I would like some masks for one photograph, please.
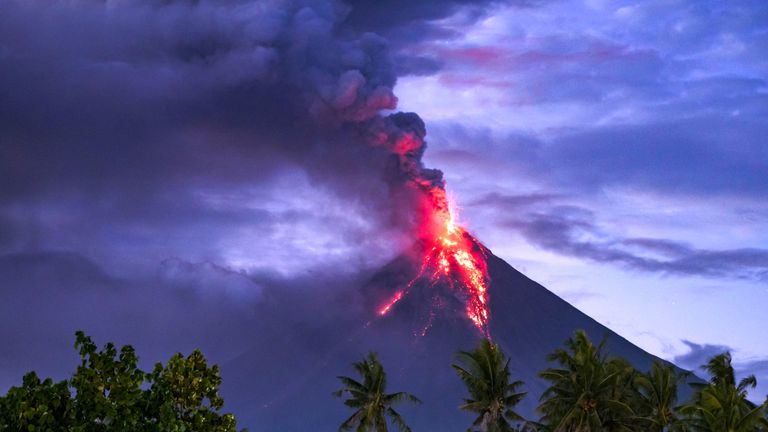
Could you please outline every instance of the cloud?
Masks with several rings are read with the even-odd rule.
[[[705,196],[740,196],[753,199],[768,193],[768,187],[762,179],[762,174],[768,167],[768,157],[761,150],[756,137],[768,132],[764,124],[753,119],[746,119],[703,116],[686,119],[645,124],[594,128],[560,137],[541,156],[542,164],[547,166],[550,176],[559,184],[570,184],[583,190],[597,190],[614,186],[631,187],[674,195]]]
[[[6,365],[52,366],[39,358],[51,342],[68,353],[73,326],[91,328],[101,339],[148,340],[159,350],[166,345],[185,349],[199,343],[226,358],[262,330],[252,312],[268,322],[283,312],[300,323],[305,315],[343,315],[341,306],[324,308],[339,276],[346,279],[386,260],[402,241],[402,218],[390,210],[401,206],[384,181],[394,162],[386,149],[367,147],[369,127],[380,109],[394,108],[396,77],[437,75],[442,100],[421,89],[418,97],[456,111],[461,123],[438,127],[439,150],[429,156],[463,169],[453,171],[475,188],[464,204],[500,212],[504,223],[544,250],[651,273],[768,280],[767,250],[742,248],[710,249],[671,239],[627,237],[610,233],[598,222],[608,214],[581,202],[610,188],[661,193],[666,196],[738,198],[758,202],[765,196],[768,160],[759,137],[767,136],[761,24],[766,11],[744,3],[724,15],[708,4],[659,14],[654,4],[616,11],[616,15],[582,14],[571,4],[515,1],[508,10],[499,2],[313,1],[276,0],[263,2],[78,2],[56,3],[11,1],[0,3],[0,204],[0,272],[4,280],[3,335],[13,349],[4,353]],[[325,327],[306,323],[314,331],[298,336],[320,345]],[[465,29],[477,23],[487,30],[480,38],[464,40]],[[462,101],[465,94],[477,94],[484,111]],[[557,19],[546,5],[585,20]],[[510,195],[510,183],[530,184]],[[483,38],[498,33],[504,43]],[[505,188],[490,187],[503,178]],[[25,349],[24,336],[35,341]]]
[[[766,20],[765,5],[743,0],[721,17],[718,4],[706,1],[696,8],[667,8],[653,2],[622,7],[548,2],[535,9],[499,8],[494,17],[471,26],[466,37],[449,44],[426,40],[413,50],[424,56],[440,59],[445,64],[436,77],[404,80],[410,104],[433,118],[455,122],[476,135],[458,147],[471,153],[468,147],[478,147],[476,153],[487,150],[475,142],[491,138],[496,144],[488,160],[518,159],[541,185],[582,196],[617,188],[693,198],[737,198],[758,202],[768,191],[762,175],[768,168],[768,160],[761,138],[766,135],[766,75],[758,52],[766,36],[759,30]],[[517,146],[522,132],[546,145]],[[568,20],[573,16],[589,16],[582,20]]]
[[[606,232],[596,224],[595,214],[584,207],[562,204],[563,198],[555,194],[539,193],[524,195],[506,195],[492,192],[471,204],[491,207],[502,219],[501,226],[521,233],[529,242],[548,251],[601,263],[617,264],[628,269],[669,275],[745,279],[759,281],[768,280],[768,249],[748,248],[716,250],[695,248],[685,243],[666,239],[619,237]]]
[[[735,366],[736,372],[738,376],[743,377],[749,375],[755,375],[757,382],[756,389],[749,389],[749,399],[756,403],[763,403],[768,397],[768,358],[748,361],[738,362]]]
[[[237,320],[250,320],[248,309],[241,306],[243,302],[250,304],[261,296],[259,291],[249,298],[224,295],[226,286],[217,294],[209,292],[205,297],[195,292],[195,285],[182,275],[159,278],[141,274],[130,278],[116,277],[77,252],[50,252],[0,255],[0,277],[4,281],[2,313],[3,343],[10,348],[4,351],[2,385],[7,386],[9,378],[18,379],[23,368],[39,368],[49,373],[63,373],[62,367],[50,353],[69,354],[72,336],[77,329],[87,330],[102,339],[107,338],[122,342],[134,342],[149,348],[151,354],[191,348],[200,343],[216,346],[216,355],[226,356],[238,351],[238,347],[232,343],[214,340],[216,331],[230,332],[235,339],[245,330],[232,327]],[[212,276],[210,269],[203,267],[197,273]],[[231,285],[232,281],[222,277],[219,282]]]
[[[636,246],[646,250],[659,253],[672,258],[683,256],[690,252],[690,246],[682,243],[669,240],[645,238],[632,238],[621,241],[623,244],[629,246]]]
[[[708,377],[703,367],[713,356],[728,352],[734,353],[734,349],[726,345],[710,344],[700,344],[686,340],[681,341],[687,346],[689,352],[674,357],[673,362],[683,368],[696,371],[702,377]],[[764,359],[759,359],[751,360],[741,359],[736,352],[733,359],[733,366],[738,380],[749,375],[754,375],[757,379],[757,387],[754,389],[749,389],[748,398],[755,403],[762,403],[768,393],[768,360]]]
[[[6,348],[0,354],[0,390],[18,384],[25,371],[35,370],[42,375],[60,378],[71,373],[76,365],[76,352],[71,348],[75,330],[81,329],[93,336],[99,344],[109,341],[134,345],[141,356],[143,367],[149,368],[156,361],[167,360],[175,351],[187,352],[200,347],[214,363],[224,363],[270,339],[286,338],[300,340],[314,335],[305,348],[308,354],[336,334],[327,327],[359,320],[361,276],[340,276],[332,271],[287,278],[268,273],[248,272],[211,262],[195,263],[172,260],[157,264],[156,271],[119,277],[78,253],[49,251],[30,254],[0,254],[0,278],[3,282],[4,301],[0,305],[0,336]],[[273,349],[279,349],[280,342],[273,342]]]
[[[332,1],[311,3],[280,1],[265,4],[235,2],[224,4],[177,2],[166,3],[128,2],[111,5],[80,3],[49,5],[33,2],[5,2],[2,7],[3,72],[0,87],[6,99],[0,117],[0,135],[3,141],[0,198],[6,202],[32,196],[83,190],[97,196],[119,192],[141,197],[158,188],[192,182],[242,182],[268,179],[290,161],[306,166],[320,180],[330,178],[322,173],[336,166],[335,178],[350,176],[344,183],[367,183],[357,174],[383,164],[375,154],[366,157],[356,148],[361,140],[338,133],[341,123],[358,123],[376,116],[379,110],[396,106],[392,90],[396,77],[385,39],[368,33],[340,40],[333,30],[344,18],[347,9]]]
[[[510,195],[497,192],[492,192],[482,196],[468,204],[472,206],[487,206],[504,211],[509,211],[518,210],[522,208],[528,208],[537,204],[544,203],[552,203],[563,196],[552,193],[538,193]]]
[[[733,349],[725,345],[699,344],[686,340],[681,341],[686,345],[689,351],[687,353],[676,356],[673,360],[674,363],[684,368],[692,370],[701,370],[703,365],[705,365],[711,357],[724,353],[733,351]]]
[[[398,191],[417,171],[440,184],[440,171],[426,170],[420,160],[425,145],[403,157],[395,155],[388,140],[421,121],[414,115],[383,118],[379,113],[397,106],[393,90],[399,70],[424,71],[437,67],[432,60],[395,64],[388,40],[370,32],[353,30],[349,25],[350,7],[338,1],[279,0],[267,2],[121,2],[113,4],[78,2],[50,5],[39,2],[5,2],[0,7],[0,90],[5,100],[0,109],[0,251],[17,253],[58,249],[75,250],[117,274],[130,273],[172,257],[190,263],[233,261],[237,267],[268,266],[294,272],[324,264],[346,262],[346,273],[381,257],[384,243],[400,244],[414,222],[414,201]],[[414,19],[432,19],[432,14],[413,15]],[[411,163],[408,176],[402,170]]]
[[[379,32],[397,43],[406,41],[410,43],[420,40],[454,36],[458,34],[440,26],[437,21],[460,14],[469,24],[488,12],[489,6],[498,2],[494,0],[473,1],[467,0],[441,0],[426,2],[413,2],[405,0],[349,0],[351,9],[347,24],[353,28]],[[533,6],[534,2],[522,1],[508,2],[519,7]]]
[[[424,2],[415,2],[404,0],[349,0],[350,11],[342,26],[359,31],[373,31],[385,37],[390,43],[395,53],[395,66],[399,76],[419,76],[436,74],[446,66],[446,56],[424,48],[436,42],[455,41],[462,39],[466,28],[489,16],[500,5],[516,8],[536,8],[548,2],[537,0],[509,0],[502,2],[495,0],[472,1],[466,0],[443,0]]]
[[[405,76],[412,75],[416,76],[427,75],[433,75],[442,68],[444,64],[442,60],[428,57],[403,54],[397,54],[394,60],[396,69],[398,76]]]
[[[622,124],[583,124],[577,127],[565,126],[539,134],[532,131],[505,131],[454,120],[431,123],[431,137],[439,146],[429,157],[439,162],[450,173],[471,163],[475,167],[472,178],[475,182],[497,184],[503,182],[492,174],[505,172],[504,179],[513,179],[518,183],[535,184],[539,190],[582,197],[597,196],[606,191],[657,194],[665,197],[698,200],[739,200],[758,207],[768,188],[761,175],[768,169],[768,158],[758,137],[768,134],[761,112],[748,113],[746,109],[736,116],[731,115],[732,106],[720,108],[728,115],[700,112],[701,107],[715,108],[719,104],[702,99],[683,114],[684,106],[675,112],[663,107],[655,114],[666,118],[633,118]],[[504,114],[488,113],[488,118]]]
[[[209,261],[197,263],[190,262],[175,258],[169,258],[162,261],[160,265],[160,273],[162,280],[171,285],[179,285],[199,291],[203,295],[216,295],[229,294],[236,298],[240,298],[247,301],[253,301],[261,296],[263,288],[250,278],[246,271],[232,268],[228,266],[215,263]]]

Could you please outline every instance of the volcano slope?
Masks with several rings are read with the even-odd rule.
[[[225,397],[241,423],[252,431],[306,432],[337,430],[340,423],[353,412],[330,393],[339,388],[336,375],[353,375],[350,364],[370,351],[377,351],[388,374],[389,392],[407,391],[419,397],[424,403],[416,407],[404,406],[397,408],[414,431],[465,431],[473,419],[473,415],[458,410],[466,391],[450,366],[455,360],[456,351],[473,349],[484,335],[466,316],[466,302],[445,282],[417,281],[403,298],[383,316],[377,312],[395,292],[408,284],[419,271],[418,259],[404,255],[384,266],[364,289],[366,318],[356,324],[348,322],[308,331],[304,337],[289,341],[277,334],[223,367]],[[605,338],[609,355],[624,357],[640,370],[646,371],[656,358],[597,322],[486,250],[487,268],[491,281],[489,289],[490,335],[509,357],[513,379],[523,380],[528,394],[518,407],[518,412],[529,419],[537,419],[536,407],[547,384],[536,375],[550,365],[545,358],[578,329],[584,329],[595,344]],[[686,385],[680,391],[684,398],[691,393]]]

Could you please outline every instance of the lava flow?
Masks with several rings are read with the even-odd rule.
[[[445,283],[466,302],[466,315],[485,336],[489,338],[488,324],[489,318],[488,305],[488,277],[484,250],[470,234],[454,223],[452,211],[446,206],[438,206],[433,217],[439,224],[435,229],[425,230],[432,234],[424,236],[425,252],[419,273],[403,288],[397,291],[378,311],[379,315],[386,315],[408,292],[416,284],[422,282],[434,287],[441,282]],[[447,202],[442,196],[440,201]]]
[[[418,217],[417,235],[424,252],[419,273],[406,286],[401,288],[377,310],[379,315],[386,315],[402,300],[415,285],[432,287],[448,286],[456,298],[464,302],[466,306],[466,315],[485,336],[489,338],[488,286],[489,280],[485,256],[486,250],[465,230],[455,224],[454,215],[447,196],[442,171],[424,167],[421,159],[426,148],[426,128],[424,122],[415,113],[395,113],[384,118],[379,122],[371,135],[373,145],[388,149],[397,162],[391,172],[391,184],[398,185],[400,197],[408,196]],[[432,321],[433,314],[422,334],[428,329]],[[433,304],[433,310],[440,305]]]

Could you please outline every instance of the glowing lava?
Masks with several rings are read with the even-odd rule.
[[[452,211],[445,205],[433,206],[432,223],[426,225],[422,236],[425,243],[425,252],[419,273],[403,288],[397,291],[378,311],[379,315],[386,315],[407,293],[416,283],[425,281],[432,287],[443,281],[466,302],[466,315],[485,336],[489,337],[488,327],[489,315],[487,303],[489,278],[487,272],[486,259],[484,250],[474,238],[462,228],[454,224]],[[436,201],[447,203],[443,192]]]
[[[427,168],[423,165],[422,157],[426,148],[426,128],[424,122],[415,113],[394,113],[376,123],[371,136],[372,145],[388,149],[396,162],[389,173],[388,181],[397,186],[397,197],[408,203],[408,208],[416,211],[418,231],[416,235],[424,251],[420,270],[416,277],[398,291],[378,309],[378,315],[385,315],[393,309],[415,285],[448,286],[456,297],[466,305],[466,315],[483,334],[488,337],[488,277],[486,261],[486,249],[462,228],[454,224],[454,214],[447,196],[443,174],[440,170]],[[441,294],[435,289],[430,319],[421,334],[430,328],[436,307],[440,308]]]

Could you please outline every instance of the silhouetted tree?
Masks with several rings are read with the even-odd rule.
[[[756,387],[757,381],[753,375],[744,378],[737,383],[731,361],[731,354],[727,352],[713,357],[704,367],[711,376],[709,384],[695,384],[698,390],[692,402],[682,407],[681,412],[685,415],[688,429],[695,432],[751,432],[768,430],[768,421],[765,416],[766,403],[756,405],[747,400],[747,389]]]
[[[138,369],[138,359],[132,347],[127,345],[118,350],[112,343],[107,343],[101,351],[84,332],[77,332],[75,346],[80,356],[80,363],[71,379],[54,384],[51,378],[41,381],[33,371],[25,375],[21,387],[12,387],[5,396],[0,397],[0,431],[132,432],[136,431],[181,432],[233,432],[237,429],[234,415],[218,413],[224,402],[218,395],[218,387],[221,383],[218,366],[209,367],[200,351],[194,351],[187,359],[178,353],[164,366],[158,362],[150,375]]]
[[[468,389],[470,396],[460,408],[478,414],[468,431],[472,431],[475,426],[480,432],[502,432],[513,431],[511,423],[524,421],[523,417],[514,411],[514,407],[522,400],[526,393],[517,391],[523,385],[523,381],[510,381],[509,361],[498,346],[485,338],[474,351],[459,351],[458,356],[459,364],[452,365],[455,370]]]
[[[637,426],[638,418],[632,406],[634,378],[637,372],[624,360],[616,358],[608,359],[603,352],[604,341],[597,346],[593,345],[584,331],[577,331],[573,337],[566,341],[566,349],[558,349],[547,358],[557,363],[559,367],[547,369],[539,374],[551,384],[542,395],[542,402],[537,409],[543,414],[542,422],[548,429],[556,432],[609,431],[621,431],[641,429]]]
[[[411,431],[399,413],[394,410],[391,406],[404,401],[419,404],[420,400],[409,393],[401,392],[386,394],[387,384],[385,371],[376,354],[372,353],[359,362],[353,363],[353,367],[360,377],[361,381],[345,376],[337,377],[345,387],[333,393],[336,397],[341,397],[345,394],[349,395],[349,399],[345,400],[344,404],[356,410],[350,417],[341,424],[339,431],[355,429],[359,432],[387,432],[387,417],[400,431],[407,432]]]
[[[691,374],[687,373],[678,373],[673,365],[664,363],[656,360],[648,373],[640,374],[636,377],[635,382],[638,394],[635,410],[645,419],[645,426],[648,431],[660,432],[667,431],[677,431],[682,429],[683,424],[676,410],[678,403],[678,387]]]
[[[0,431],[28,431],[67,430],[74,425],[74,411],[70,392],[67,381],[55,383],[49,378],[41,381],[35,372],[30,372],[24,376],[21,387],[11,387],[5,396],[0,398]]]
[[[144,397],[148,421],[163,431],[189,430],[189,425],[195,425],[192,430],[218,432],[235,431],[237,422],[232,414],[218,414],[225,401],[218,395],[218,389],[222,382],[219,367],[215,365],[208,367],[206,360],[200,350],[195,350],[186,358],[179,353],[175,354],[165,366],[160,363],[156,364],[152,373],[146,375],[150,386]]]
[[[133,348],[128,345],[121,347],[119,354],[113,343],[107,343],[100,352],[94,342],[80,330],[76,334],[75,347],[79,352],[81,362],[69,383],[76,394],[73,401],[76,425],[87,425],[88,431],[130,431],[135,430],[143,425],[144,414],[142,410],[142,391],[141,386],[146,375],[138,367],[138,359]]]

